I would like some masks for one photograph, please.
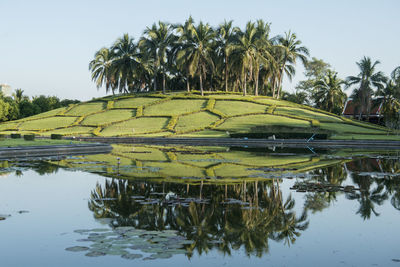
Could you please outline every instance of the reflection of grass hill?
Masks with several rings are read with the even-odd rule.
[[[229,183],[241,182],[243,177],[248,181],[254,180],[302,176],[306,172],[313,169],[339,163],[342,160],[321,158],[310,154],[304,154],[292,155],[262,152],[232,150],[216,147],[208,149],[201,147],[184,147],[121,145],[114,145],[113,153],[104,155],[91,155],[80,158],[75,158],[57,162],[58,165],[78,170],[97,173],[107,176],[132,179],[146,179],[187,183]]]
[[[202,97],[196,94],[172,93],[167,95],[155,94],[143,94],[128,96],[119,96],[107,97],[51,111],[17,121],[9,122],[0,124],[0,133],[7,134],[14,132],[26,133],[30,132],[47,136],[53,133],[68,135],[97,136],[158,136],[223,137],[237,133],[275,133],[281,131],[291,132],[292,130],[309,133],[321,132],[330,133],[332,138],[341,139],[355,138],[360,139],[398,139],[398,137],[390,134],[389,130],[383,127],[351,120],[306,106],[262,96],[257,97],[251,96],[245,97],[233,94],[212,94]]]

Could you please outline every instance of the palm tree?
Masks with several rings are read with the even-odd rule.
[[[314,86],[316,91],[313,95],[314,95],[315,101],[317,107],[333,113],[340,114],[343,108],[345,100],[346,100],[347,96],[343,91],[341,87],[346,82],[337,77],[337,72],[332,72],[334,71],[329,70],[327,74],[324,78],[319,80],[315,82]]]
[[[174,59],[172,60],[176,65],[177,69],[184,73],[186,77],[186,86],[187,92],[190,92],[190,83],[189,79],[190,73],[189,66],[190,68],[190,62],[189,58],[186,58],[184,54],[181,52],[178,58],[178,54],[189,41],[192,37],[191,38],[192,32],[193,27],[194,29],[194,19],[190,16],[185,22],[184,24],[175,25],[174,27],[180,36],[179,36],[177,41],[173,45],[171,53]]]
[[[21,102],[23,98],[23,94],[24,90],[20,89],[16,89],[14,94],[13,95],[15,101],[18,105]]]
[[[237,66],[241,67],[236,69],[239,70],[243,86],[243,95],[247,95],[247,81],[252,79],[253,75],[253,71],[255,68],[258,76],[260,60],[267,60],[262,56],[259,48],[260,46],[259,36],[255,24],[249,21],[246,26],[245,32],[237,32],[237,38],[235,44],[228,48],[228,53],[232,53],[232,59]]]
[[[233,20],[229,21],[224,21],[224,23],[220,25],[217,31],[217,41],[216,39],[217,50],[218,54],[223,58],[224,69],[225,75],[224,79],[225,87],[225,91],[228,92],[229,67],[229,48],[232,44],[234,37],[234,32],[238,30],[232,27]]]
[[[142,66],[139,61],[140,55],[138,48],[133,39],[128,34],[124,34],[123,37],[119,38],[114,44],[112,48],[115,57],[112,63],[111,71],[113,76],[115,76],[119,91],[126,93],[133,91],[134,83],[134,78],[136,73]]]
[[[309,52],[307,48],[303,46],[301,46],[302,42],[298,40],[296,34],[289,32],[285,33],[285,37],[278,37],[279,50],[277,52],[279,66],[277,78],[277,85],[278,91],[276,95],[279,99],[284,74],[286,74],[290,80],[295,73],[294,65],[296,64],[297,59],[300,59],[304,66],[307,61],[307,57],[309,56]],[[273,89],[273,93],[275,96],[275,86]]]
[[[212,50],[212,46],[214,39],[215,33],[209,24],[204,24],[200,22],[197,27],[190,27],[188,36],[185,36],[185,42],[182,46],[182,48],[177,54],[177,62],[183,62],[186,60],[187,64],[188,72],[192,77],[197,74],[199,77],[199,81],[200,85],[201,95],[204,95],[203,88],[203,77],[205,77],[208,71],[214,69],[214,64],[211,56]]]
[[[114,93],[114,80],[111,76],[111,69],[113,57],[112,51],[108,48],[103,48],[95,53],[95,57],[89,64],[89,69],[92,73],[91,77],[93,81],[95,81],[97,89],[105,85],[106,93],[111,89],[112,93]]]
[[[348,87],[352,85],[358,85],[357,89],[353,90],[353,95],[352,93],[354,103],[358,106],[359,110],[359,121],[364,112],[367,116],[367,120],[370,114],[371,106],[371,98],[374,92],[374,87],[378,90],[383,89],[386,78],[381,71],[376,72],[376,67],[380,62],[378,61],[372,62],[370,57],[364,57],[360,62],[356,62],[359,68],[360,72],[357,76],[351,76],[347,77],[347,81]]]
[[[160,71],[162,72],[163,80],[163,94],[165,94],[165,81],[166,71],[167,53],[171,44],[174,42],[175,37],[172,33],[173,29],[171,25],[158,21],[158,28],[156,24],[153,24],[151,28],[147,28],[143,33],[147,36],[142,38],[139,42],[139,46],[143,49],[145,54],[152,58],[153,67],[154,71],[154,91],[158,90],[157,89],[157,76]]]

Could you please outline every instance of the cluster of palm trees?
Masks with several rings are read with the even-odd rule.
[[[260,94],[271,95],[277,98],[281,96],[282,82],[285,74],[290,80],[295,73],[295,66],[297,61],[306,62],[309,53],[307,48],[303,46],[294,33],[288,32],[283,36],[270,37],[270,24],[260,20],[253,22],[248,22],[244,30],[233,26],[233,21],[226,21],[216,28],[211,27],[208,23],[200,22],[196,25],[190,16],[183,24],[171,24],[160,22],[154,24],[145,30],[142,37],[136,42],[126,33],[109,48],[103,48],[96,52],[95,56],[89,65],[93,80],[99,88],[104,86],[107,92],[128,93],[142,91],[160,90],[164,93],[168,90],[185,90],[189,91],[199,89],[202,95],[204,90],[215,91],[230,91],[241,92],[245,95],[249,93],[256,95]]]
[[[387,125],[394,120],[398,123],[399,119],[400,101],[400,66],[394,69],[389,77],[386,77],[383,72],[375,70],[380,61],[372,61],[369,57],[365,57],[357,63],[360,71],[357,76],[349,76],[346,80],[347,87],[354,85],[356,85],[351,96],[354,101],[356,109],[355,111],[359,113],[359,117],[361,120],[362,114],[369,116],[372,106],[372,96],[383,97],[383,111],[385,118],[385,122]]]

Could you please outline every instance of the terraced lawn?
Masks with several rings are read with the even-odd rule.
[[[45,135],[51,135],[52,133],[56,134],[60,134],[70,136],[68,135],[83,134],[88,134],[88,135],[95,129],[94,127],[78,126],[75,126],[71,127],[54,130],[42,133]]]
[[[203,128],[218,120],[220,118],[208,112],[200,112],[198,113],[190,114],[188,115],[180,116],[177,124],[175,128],[175,130],[180,131],[189,131],[195,129]]]
[[[223,113],[228,116],[232,116],[248,114],[253,113],[265,113],[266,110],[268,106],[264,105],[256,104],[248,102],[240,101],[217,101],[214,108],[222,112]]]
[[[389,130],[385,128],[343,118],[293,103],[262,96],[243,96],[236,94],[209,94],[203,97],[196,94],[189,94],[181,92],[167,93],[164,98],[158,93],[118,96],[110,96],[90,102],[77,104],[67,109],[62,108],[13,122],[0,123],[0,133],[7,134],[14,132],[24,133],[31,132],[41,135],[48,135],[52,133],[57,133],[65,135],[124,136],[173,137],[227,137],[233,133],[256,133],[270,131],[291,131],[296,127],[299,132],[315,130],[319,125],[321,130],[333,133],[333,138],[342,137],[348,139],[350,135],[359,135],[353,138],[368,139],[373,139],[382,134],[387,134]],[[393,131],[384,139],[397,138]],[[212,111],[205,111],[206,107]],[[271,126],[280,126],[272,129]]]
[[[144,116],[167,116],[169,115],[174,116],[192,112],[199,111],[205,107],[207,100],[195,100],[189,99],[191,100],[175,99],[177,100],[172,100],[153,105],[149,107],[145,107],[144,112]]]
[[[140,106],[143,106],[151,104],[160,100],[162,98],[146,97],[135,97],[133,98],[123,99],[115,101],[114,103],[114,107],[117,108],[136,108]]]
[[[0,131],[3,131],[16,129],[16,127],[17,127],[19,123],[15,122],[8,122],[4,123],[1,123],[0,126]]]
[[[122,109],[118,110],[110,110],[103,112],[87,116],[82,122],[81,125],[94,126],[104,125],[109,124],[113,122],[127,120],[135,116],[135,110],[133,109]]]
[[[19,129],[24,130],[38,130],[53,129],[70,126],[77,118],[75,117],[49,117],[51,118],[47,118],[29,121],[22,122],[19,127]]]
[[[245,132],[250,132],[252,128],[262,126],[277,126],[277,125],[297,127],[310,127],[310,122],[303,120],[294,119],[285,117],[278,116],[266,114],[262,115],[250,115],[246,116],[229,118],[223,123],[216,128],[218,129],[227,131],[240,133]]]
[[[311,119],[315,119],[321,121],[321,122],[325,121],[330,122],[343,122],[340,118],[328,115],[322,113],[318,113],[313,111],[304,109],[287,107],[277,107],[274,112],[274,114],[279,115],[287,115],[292,116],[303,117]]]
[[[52,110],[46,112],[31,116],[27,118],[22,119],[21,121],[28,120],[43,118],[50,117],[60,114],[66,110],[68,109],[65,107],[61,107],[63,108],[60,108]]]
[[[165,117],[140,117],[142,118],[137,118],[122,122],[114,124],[106,128],[101,132],[101,136],[113,136],[130,135],[134,135],[148,133],[161,130],[167,125],[169,118]]]
[[[367,128],[343,123],[321,123],[320,129],[321,128],[322,129],[331,131],[339,133],[352,133],[377,134],[382,133],[380,134],[384,134],[387,132],[380,130]]]
[[[94,102],[92,103],[88,103],[80,104],[72,108],[72,109],[65,113],[65,115],[70,116],[79,116],[86,115],[91,113],[98,112],[105,109],[107,104],[104,102]]]

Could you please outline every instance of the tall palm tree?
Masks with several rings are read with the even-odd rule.
[[[139,47],[141,47],[148,56],[152,58],[154,73],[154,91],[158,90],[157,89],[157,75],[161,70],[163,78],[162,90],[165,95],[165,82],[167,57],[167,53],[171,44],[174,42],[175,37],[172,33],[173,27],[166,23],[159,21],[158,26],[154,23],[151,28],[148,27],[143,33],[147,36],[141,38],[139,42]]]
[[[116,77],[119,91],[122,92],[127,93],[133,90],[134,82],[134,78],[137,71],[139,69],[142,67],[138,59],[140,57],[140,53],[137,46],[134,41],[128,34],[124,34],[121,38],[117,39],[112,48],[115,58],[113,61],[111,70],[112,74]]]
[[[216,39],[217,50],[218,54],[223,58],[224,70],[225,77],[224,78],[225,87],[225,91],[228,92],[229,67],[229,48],[232,44],[234,37],[234,32],[238,30],[232,26],[233,21],[232,20],[230,21],[224,21],[224,23],[220,25],[218,29],[217,30],[217,41]]]
[[[258,76],[259,72],[260,61],[267,61],[263,56],[260,49],[261,45],[260,41],[259,34],[254,22],[248,22],[246,26],[246,30],[243,32],[237,32],[237,38],[235,44],[228,48],[228,52],[232,54],[232,59],[234,63],[240,66],[240,76],[242,81],[243,87],[243,94],[247,96],[247,80],[251,81],[253,77],[254,69]],[[255,92],[257,94],[258,87],[256,87]],[[258,78],[257,79],[258,84]]]
[[[340,114],[343,108],[345,100],[346,100],[347,96],[342,89],[342,85],[346,83],[337,76],[337,72],[332,72],[334,71],[329,70],[326,76],[321,79],[316,81],[314,85],[316,90],[314,94],[315,102],[318,108],[320,108],[330,112]]]
[[[95,53],[95,57],[89,64],[89,69],[92,73],[91,77],[93,81],[95,81],[97,89],[105,85],[106,93],[110,90],[114,93],[114,80],[111,75],[111,69],[112,65],[113,55],[112,51],[108,48],[103,48]]]
[[[178,58],[178,54],[183,48],[183,47],[187,45],[189,41],[192,37],[192,30],[194,27],[194,19],[190,16],[185,22],[184,24],[175,25],[174,27],[179,35],[178,40],[173,44],[171,53],[173,60],[172,60],[176,65],[177,69],[184,73],[186,77],[186,86],[187,92],[190,92],[190,83],[189,79],[190,73],[189,66],[190,68],[190,62],[189,58],[186,58],[184,54],[180,53]]]
[[[280,47],[277,54],[279,57],[277,61],[279,62],[279,70],[277,78],[277,98],[279,98],[284,74],[286,74],[290,80],[295,73],[295,69],[294,66],[298,58],[305,66],[307,59],[308,55],[309,57],[309,52],[307,48],[303,46],[301,46],[302,42],[298,40],[296,34],[290,31],[286,33],[284,37],[278,37],[278,43]],[[273,90],[275,93],[275,86]]]
[[[378,60],[373,63],[370,57],[365,57],[359,62],[355,62],[359,68],[360,72],[357,76],[350,76],[346,78],[348,86],[355,85],[359,86],[354,90],[352,95],[354,100],[359,109],[359,120],[361,120],[362,114],[365,113],[368,119],[370,113],[371,107],[371,98],[374,92],[374,88],[381,90],[384,86],[386,79],[385,75],[380,71],[376,72],[376,66],[380,63]]]
[[[177,62],[181,62],[186,58],[188,65],[188,70],[189,74],[193,77],[197,74],[199,78],[200,87],[201,95],[204,95],[203,86],[203,79],[209,71],[214,69],[214,64],[211,57],[212,49],[215,33],[209,24],[204,24],[201,22],[195,27],[191,27],[190,34],[187,38],[186,43],[182,44],[182,48],[177,54]]]

